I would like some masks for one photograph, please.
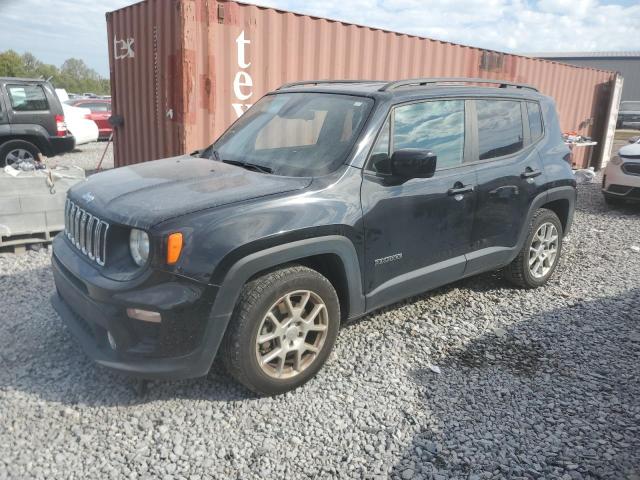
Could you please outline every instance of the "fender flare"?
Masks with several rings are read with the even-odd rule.
[[[202,353],[205,357],[205,361],[210,367],[218,350],[225,333],[242,288],[247,281],[257,273],[273,267],[320,254],[335,254],[341,259],[347,280],[349,304],[349,317],[361,315],[365,310],[365,299],[362,288],[362,279],[357,252],[352,242],[344,236],[336,235],[330,235],[291,242],[255,252],[237,261],[228,271],[219,287],[208,321],[204,336]]]

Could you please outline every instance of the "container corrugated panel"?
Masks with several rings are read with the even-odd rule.
[[[405,78],[455,76],[489,78],[531,84],[556,100],[562,131],[573,131],[599,139],[605,129],[604,123],[614,72],[572,66],[550,61],[502,53],[237,2],[214,0],[147,0],[107,14],[112,92],[114,113],[124,116],[124,123],[114,134],[116,166],[120,166],[188,152],[210,144],[247,108],[266,93],[287,82],[312,79],[369,79],[392,80]],[[588,161],[584,151],[576,151],[575,163],[581,167]]]

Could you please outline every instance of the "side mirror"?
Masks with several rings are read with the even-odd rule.
[[[391,172],[393,176],[404,179],[421,178],[429,178],[433,176],[436,169],[437,157],[431,150],[411,149],[404,149],[393,152],[391,159]]]

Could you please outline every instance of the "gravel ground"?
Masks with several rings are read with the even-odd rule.
[[[67,166],[78,166],[86,170],[88,174],[95,170],[107,146],[107,141],[100,141],[84,144],[79,146],[72,152],[51,158],[47,160],[49,165],[53,167],[58,165]],[[109,144],[102,166],[103,169],[113,168],[114,164],[113,155],[113,144]]]
[[[79,349],[48,303],[53,287],[48,251],[0,256],[0,318],[0,478],[434,478],[560,478],[569,480],[585,478],[640,479],[640,252],[630,247],[640,245],[640,206],[611,210],[603,204],[598,184],[580,186],[579,208],[559,269],[547,287],[530,292],[512,288],[495,274],[480,275],[388,308],[342,328],[334,354],[317,378],[301,389],[276,398],[256,398],[230,380],[216,364],[208,378],[181,382],[151,382],[146,393],[140,394],[137,383],[93,365]]]

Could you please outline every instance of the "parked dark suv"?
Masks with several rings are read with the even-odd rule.
[[[64,119],[62,106],[51,84],[43,80],[4,77],[0,77],[0,168],[8,164],[17,166],[24,161],[33,162],[40,153],[50,157],[71,151],[75,146],[75,138],[68,132]]]
[[[69,191],[65,231],[55,239],[52,260],[57,293],[53,298],[54,305],[87,352],[99,364],[146,378],[180,378],[206,375],[219,351],[231,375],[259,394],[278,394],[303,384],[319,370],[332,349],[341,323],[411,296],[472,275],[500,268],[515,285],[532,288],[545,284],[558,264],[564,237],[571,226],[577,191],[552,100],[529,86],[492,82],[502,88],[471,86],[463,82],[489,83],[481,80],[421,79],[396,82],[308,82],[286,85],[262,98],[210,147],[192,154],[115,169],[92,177]]]

